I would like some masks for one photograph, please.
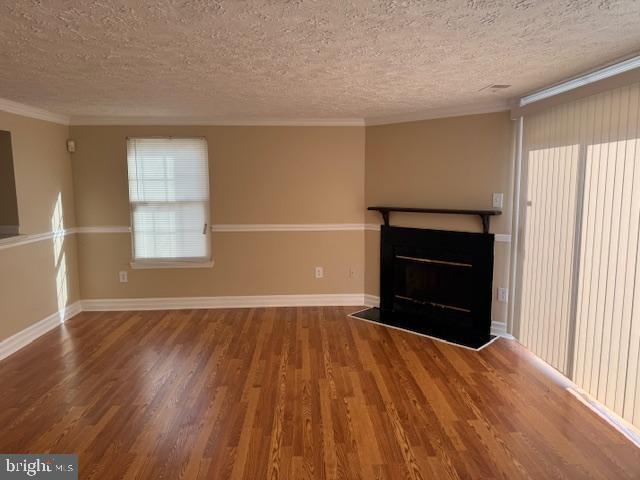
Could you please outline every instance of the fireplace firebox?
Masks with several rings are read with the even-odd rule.
[[[474,348],[478,348],[490,341],[494,238],[494,234],[435,230],[398,227],[383,225],[381,229],[380,303],[380,309],[367,314],[370,320],[418,332]]]

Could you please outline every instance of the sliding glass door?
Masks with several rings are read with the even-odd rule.
[[[551,108],[524,118],[522,159],[523,165],[521,210],[522,226],[520,241],[518,324],[516,335],[523,344],[567,376],[592,396],[633,424],[640,426],[639,358],[640,350],[640,141],[640,83]]]

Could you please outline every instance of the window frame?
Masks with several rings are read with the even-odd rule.
[[[212,254],[211,235],[212,231],[210,218],[211,212],[210,175],[208,145],[206,137],[164,136],[142,136],[138,137],[126,137],[126,156],[127,172],[129,171],[129,141],[134,140],[144,140],[148,139],[163,140],[202,140],[205,146],[206,168],[207,201],[203,202],[182,200],[169,202],[132,201],[131,197],[129,173],[127,173],[127,193],[128,197],[130,220],[131,252],[131,258],[130,265],[132,269],[167,269],[190,268],[211,268],[214,264]],[[206,235],[205,242],[207,250],[206,255],[202,257],[180,257],[158,258],[136,258],[135,251],[135,236],[134,217],[135,207],[139,205],[150,205],[163,203],[176,205],[183,204],[203,203],[205,207],[205,223],[203,227],[203,234]]]

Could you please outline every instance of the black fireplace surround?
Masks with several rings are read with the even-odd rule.
[[[399,227],[382,225],[381,233],[380,310],[372,320],[414,331],[475,348],[485,345],[490,339],[494,238],[494,234],[460,232]]]

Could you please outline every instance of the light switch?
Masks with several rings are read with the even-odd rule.
[[[492,205],[494,209],[499,209],[503,208],[503,193],[493,193],[492,201]]]

